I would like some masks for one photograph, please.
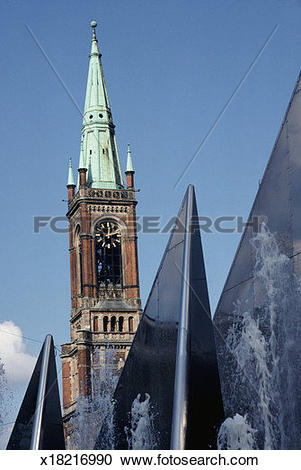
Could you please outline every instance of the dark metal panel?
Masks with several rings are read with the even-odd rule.
[[[45,450],[60,450],[65,449],[64,437],[57,378],[53,339],[48,334],[41,350],[22,403],[13,429],[7,447],[8,450],[25,450],[34,448]]]

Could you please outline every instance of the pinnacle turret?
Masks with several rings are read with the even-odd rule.
[[[131,153],[130,144],[128,144],[127,159],[127,163],[126,172],[134,172],[132,161]]]
[[[134,174],[135,172],[133,168],[131,153],[130,144],[128,144],[127,160],[127,164],[126,171],[125,170],[126,175],[127,189],[133,189],[134,187]]]
[[[68,176],[67,186],[75,186],[74,178],[73,174],[72,163],[71,157],[69,157],[69,161]]]

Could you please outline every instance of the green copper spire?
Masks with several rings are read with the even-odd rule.
[[[75,186],[73,172],[72,168],[72,164],[71,157],[69,157],[69,164],[68,175],[68,179],[67,186],[71,186],[71,185]]]
[[[130,144],[128,144],[127,159],[127,163],[126,172],[134,172],[132,161],[131,153]]]
[[[116,141],[113,121],[101,62],[101,55],[98,49],[98,42],[96,36],[95,29],[97,25],[95,21],[91,21],[91,26],[93,30],[92,45],[91,51],[83,121],[82,130],[82,139],[80,161],[80,166],[87,168],[87,183],[89,187],[96,188],[107,188],[116,189],[123,188],[123,181]]]

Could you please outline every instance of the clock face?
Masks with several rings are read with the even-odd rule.
[[[96,236],[96,240],[102,248],[112,249],[117,247],[121,242],[121,231],[118,225],[111,221],[105,221],[101,222],[97,225],[95,234]]]

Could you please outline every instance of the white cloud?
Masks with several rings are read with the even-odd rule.
[[[30,377],[37,359],[28,353],[26,351],[26,345],[23,341],[22,330],[11,321],[5,321],[0,324],[0,357],[4,365],[7,382],[9,386],[27,383]]]

